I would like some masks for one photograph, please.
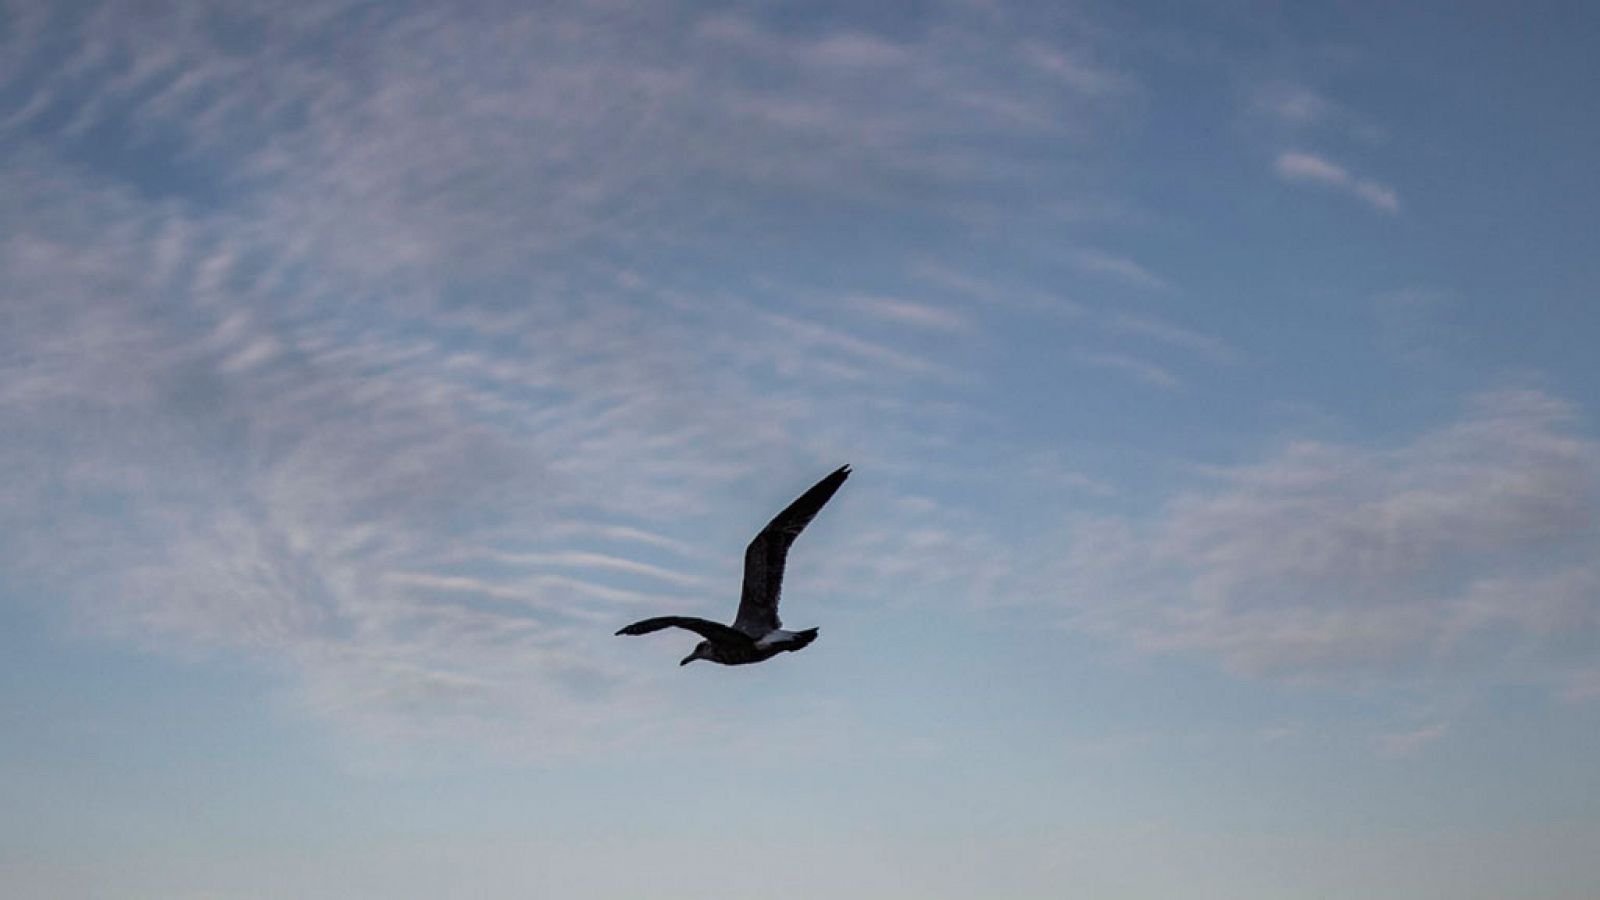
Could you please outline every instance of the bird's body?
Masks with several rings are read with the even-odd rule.
[[[747,547],[740,604],[734,623],[730,626],[693,617],[667,616],[642,620],[618,630],[617,635],[640,635],[675,626],[695,632],[705,638],[680,665],[702,658],[725,665],[740,665],[764,661],[780,653],[800,650],[817,638],[818,628],[790,631],[783,630],[777,611],[787,552],[792,543],[849,476],[850,468],[847,464],[819,481],[770,521]]]

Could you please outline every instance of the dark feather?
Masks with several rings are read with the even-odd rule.
[[[641,635],[672,627],[683,628],[694,632],[711,641],[731,641],[737,643],[748,643],[752,640],[748,635],[722,624],[698,618],[682,616],[665,616],[642,620],[629,625],[617,631],[615,635]]]
[[[750,636],[759,637],[782,626],[777,611],[787,553],[796,538],[829,500],[849,476],[851,467],[846,465],[820,480],[771,520],[747,547],[740,604],[733,628]]]

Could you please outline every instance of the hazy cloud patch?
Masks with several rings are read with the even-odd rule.
[[[1298,441],[1261,463],[1215,470],[1213,487],[1182,492],[1146,523],[1114,518],[1082,522],[1070,537],[1063,575],[1073,597],[1094,597],[1092,604],[1068,600],[1079,624],[1150,648],[1212,655],[1236,671],[1296,678],[1334,678],[1456,667],[1489,670],[1504,662],[1529,667],[1536,677],[1557,681],[1600,641],[1600,572],[1593,560],[1600,514],[1600,445],[1579,429],[1573,407],[1538,390],[1505,390],[1475,397],[1459,420],[1396,446],[1379,449]]]

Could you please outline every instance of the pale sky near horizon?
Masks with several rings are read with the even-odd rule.
[[[1593,898],[1600,890],[1600,297],[1599,7],[1585,3],[951,2],[61,2],[0,0],[0,895],[22,898],[1230,898]],[[662,612],[732,619],[744,542],[799,491],[844,462],[856,472],[793,548],[784,623],[822,630],[809,649],[751,667],[678,666],[694,636],[612,637],[621,624]]]

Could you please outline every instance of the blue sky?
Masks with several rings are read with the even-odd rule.
[[[0,3],[0,772],[0,882],[19,897],[1319,897],[1592,897],[1600,882],[1600,562],[1596,224],[1600,13],[1582,4],[773,3]],[[663,612],[732,617],[744,543],[784,502],[845,461],[857,472],[794,548],[785,623],[823,631],[807,651],[749,668],[677,667],[689,637],[613,638],[620,624]]]

